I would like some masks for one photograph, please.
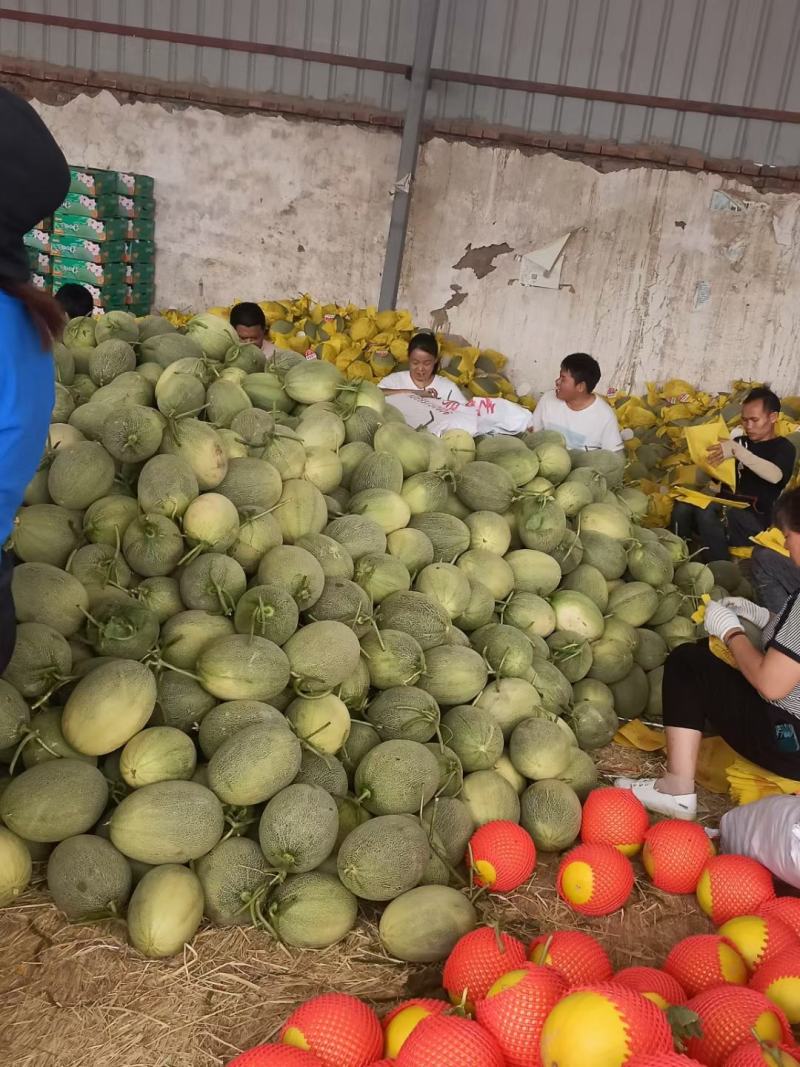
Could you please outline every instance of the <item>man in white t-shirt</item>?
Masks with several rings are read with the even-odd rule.
[[[542,395],[532,416],[532,430],[548,429],[562,433],[568,449],[620,451],[624,447],[616,415],[607,403],[593,392],[601,376],[600,368],[596,360],[586,353],[573,353],[563,360],[554,391]]]

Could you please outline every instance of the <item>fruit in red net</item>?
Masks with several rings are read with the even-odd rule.
[[[667,893],[680,894],[694,893],[704,866],[715,853],[713,845],[699,824],[678,820],[665,820],[655,824],[647,831],[642,852],[642,863],[649,878],[656,887]]]
[[[558,972],[549,967],[529,963],[502,976],[489,990],[486,997],[476,1004],[477,1023],[493,1035],[503,1054],[507,1067],[527,1067],[538,1060],[541,1031],[546,1018],[556,1004],[567,992],[567,982]]]
[[[762,994],[752,989],[730,986],[720,986],[703,992],[689,1000],[686,1007],[699,1016],[702,1036],[687,1038],[687,1053],[710,1067],[725,1067],[727,1057],[745,1041],[754,1036],[762,1040],[785,1044],[792,1040],[788,1022],[783,1013]]]
[[[477,1023],[460,1017],[439,1015],[430,1017],[419,1023],[403,1046],[396,1061],[397,1067],[469,1067],[506,1067],[503,1055],[494,1038]]]
[[[649,817],[643,804],[631,791],[613,787],[594,789],[583,804],[581,827],[581,838],[584,844],[606,844],[616,848],[624,855],[629,857],[638,853],[642,847],[649,824]]]
[[[622,985],[639,993],[649,999],[663,1010],[671,1006],[682,1004],[688,999],[687,994],[677,979],[663,970],[654,967],[634,966],[619,971],[614,975],[613,982]]]
[[[718,932],[735,946],[751,971],[785,949],[800,945],[796,936],[789,926],[780,919],[774,916],[743,915],[735,917],[720,926]]]
[[[564,1067],[595,1067],[627,1064],[634,1054],[648,1052],[652,1054],[671,1051],[673,1047],[672,1033],[665,1014],[649,1000],[624,987],[610,983],[573,990],[555,1006],[545,1022],[542,1032],[540,1051],[542,1064]]]
[[[771,957],[757,968],[750,981],[750,987],[762,993],[783,1011],[792,1025],[800,1024],[800,943]]]
[[[611,845],[579,845],[564,856],[559,866],[557,877],[558,893],[573,909],[582,914],[593,916],[607,915],[623,906],[631,893],[634,882],[634,873],[630,861]]]
[[[775,897],[764,904],[757,910],[757,914],[770,915],[775,915],[792,928],[796,936],[800,939],[800,898],[794,897]]]
[[[690,997],[704,991],[721,985],[746,986],[749,978],[747,965],[736,948],[730,942],[716,934],[701,934],[688,937],[673,946],[664,964],[664,970],[678,981]]]
[[[755,913],[763,904],[775,897],[772,876],[766,868],[752,858],[731,854],[722,854],[714,857],[708,861],[697,883],[696,893],[698,902],[702,910],[718,926],[737,916]]]
[[[796,1047],[788,1045],[777,1046],[771,1043],[765,1043],[752,1039],[739,1046],[725,1062],[725,1067],[782,1067],[800,1067],[800,1052]]]
[[[637,1055],[626,1061],[625,1067],[704,1067],[698,1061],[675,1052],[665,1052],[663,1053]]]
[[[383,1054],[383,1032],[377,1016],[372,1009],[357,998],[346,994],[326,993],[312,998],[301,1005],[289,1016],[280,1031],[280,1040],[286,1045],[311,1051],[320,1059],[325,1067],[365,1067]]]
[[[483,998],[495,981],[505,973],[523,965],[526,961],[525,945],[516,938],[487,927],[483,927],[468,933],[458,940],[446,961],[443,971],[442,983],[452,1002],[458,1005],[466,995],[466,1003],[473,1008],[478,1000]]]
[[[492,891],[501,893],[513,891],[529,879],[536,865],[536,849],[532,838],[523,827],[508,820],[495,820],[483,825],[476,830],[469,841],[465,858],[466,865],[472,869],[474,881]]]
[[[229,1062],[228,1067],[323,1067],[323,1062],[312,1053],[295,1048],[291,1048],[284,1045],[265,1044],[253,1048],[242,1053],[233,1060]]]
[[[611,979],[613,974],[613,967],[605,949],[594,937],[581,931],[573,930],[562,930],[538,936],[529,945],[529,959],[535,963],[553,967],[563,975],[570,988],[581,985],[592,985],[605,982]]]
[[[420,998],[404,1001],[382,1018],[382,1024],[384,1035],[384,1054],[391,1060],[396,1058],[406,1039],[419,1022],[431,1015],[442,1014],[450,1009],[450,1005],[443,1000]]]

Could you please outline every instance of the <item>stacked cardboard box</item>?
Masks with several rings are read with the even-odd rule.
[[[47,218],[40,221],[37,226],[26,234],[24,240],[27,253],[32,283],[46,292],[52,292],[52,218]]]
[[[47,252],[54,291],[69,282],[82,284],[91,292],[97,312],[125,309],[136,315],[148,314],[153,303],[155,262],[153,179],[146,176],[71,166],[71,185],[66,199],[54,214]],[[25,241],[32,252],[38,248],[29,234]]]

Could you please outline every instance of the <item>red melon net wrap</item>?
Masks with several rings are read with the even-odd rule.
[[[731,854],[722,854],[714,857],[708,861],[703,873],[709,875],[711,903],[710,919],[718,926],[735,917],[754,913],[775,895],[772,876],[766,868],[752,858]]]
[[[475,1022],[454,1016],[432,1016],[421,1021],[406,1040],[396,1060],[396,1067],[470,1067],[506,1067],[503,1055],[494,1038]]]
[[[664,970],[679,982],[690,997],[709,989],[725,984],[736,985],[745,985],[747,981],[747,969],[744,961],[733,944],[726,939],[714,934],[701,934],[687,937],[673,946],[664,963]],[[720,946],[724,946],[736,955],[742,964],[742,981],[733,983],[730,977],[726,977],[721,966]]]
[[[323,1067],[323,1061],[312,1053],[282,1045],[265,1044],[244,1052],[228,1063],[228,1067]]]
[[[592,916],[605,916],[622,907],[630,895],[634,882],[634,873],[630,861],[613,847],[606,845],[579,845],[566,854],[560,863],[557,876],[557,889],[560,897],[581,914]],[[573,902],[565,895],[563,882],[569,867],[574,863],[585,863],[592,869],[592,895],[587,901],[580,903]]]
[[[469,842],[465,858],[467,865],[472,867],[483,859],[491,864],[495,871],[495,881],[487,887],[496,893],[512,892],[529,879],[536,865],[536,850],[533,840],[524,828],[507,820],[496,820],[483,825],[473,834]],[[478,885],[486,884],[475,870],[472,877]]]
[[[664,971],[654,967],[640,966],[635,966],[621,970],[615,974],[613,981],[637,992],[643,995],[651,993],[659,996],[671,1006],[683,1004],[688,998],[687,993],[677,979]]]
[[[291,1014],[280,1031],[281,1041],[289,1028],[301,1032],[306,1043],[326,1067],[365,1067],[383,1055],[383,1032],[377,1016],[373,1010],[357,998],[345,994],[329,993],[315,997],[301,1005]]]
[[[590,793],[583,806],[581,828],[581,840],[587,844],[605,844],[615,846],[641,846],[649,826],[649,817],[642,803],[631,791],[611,787],[594,790]]]
[[[653,825],[645,835],[642,858],[649,877],[655,886],[665,892],[676,894],[694,893],[701,873],[709,859],[714,856],[714,847],[704,831],[698,824],[677,820],[666,820]]]
[[[491,997],[479,1001],[476,1007],[477,1020],[496,1040],[505,1058],[507,1067],[530,1067],[538,1058],[541,1033],[544,1022],[554,1006],[568,991],[566,980],[556,971],[549,967],[527,964],[524,969],[527,973],[520,982]]]
[[[726,1067],[726,1060],[742,1043],[752,1037],[752,1030],[759,1018],[767,1013],[773,1014],[778,1021],[782,1030],[782,1041],[792,1042],[791,1032],[784,1014],[761,993],[755,990],[727,985],[707,990],[690,999],[686,1006],[700,1017],[702,1036],[689,1038],[687,1042],[687,1052],[709,1067]]]
[[[442,983],[452,1000],[458,1003],[466,991],[468,1001],[474,1004],[485,996],[489,989],[503,974],[520,967],[526,962],[525,945],[515,937],[484,927],[464,935],[455,945],[444,966]]]
[[[610,980],[613,974],[613,969],[609,956],[601,944],[592,936],[581,931],[566,930],[554,932],[550,935],[540,935],[531,942],[529,948],[529,958],[533,958],[534,950],[539,946],[550,942],[547,954],[551,961],[548,965],[559,971],[565,978],[570,987],[600,983]]]

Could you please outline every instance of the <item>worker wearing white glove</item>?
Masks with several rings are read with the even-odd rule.
[[[731,610],[741,619],[746,619],[762,630],[767,626],[771,618],[771,614],[768,609],[757,604],[745,598],[737,597],[724,597],[719,602],[722,606]]]
[[[690,819],[696,817],[697,799],[695,780],[701,741],[708,729],[722,737],[738,755],[781,777],[800,780],[800,591],[791,595],[779,611],[774,614],[744,598],[731,598],[706,604],[704,623],[706,634],[725,643],[730,655],[723,660],[706,639],[682,644],[671,651],[664,665],[662,698],[666,745],[666,768],[658,779],[617,779],[615,785],[632,791],[650,811],[675,818]],[[800,488],[784,493],[775,507],[775,524],[784,534],[791,561],[800,569]],[[763,630],[758,640],[752,642],[741,624],[747,618]]]
[[[726,643],[729,637],[736,633],[745,633],[736,613],[730,608],[719,602],[710,601],[706,606],[703,623],[706,631],[710,637],[715,637]]]

